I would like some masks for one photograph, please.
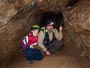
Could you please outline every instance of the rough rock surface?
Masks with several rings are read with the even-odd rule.
[[[26,34],[30,31],[30,27],[34,24],[32,20],[31,22],[33,23],[29,23],[27,19],[29,18],[30,14],[29,15],[30,12],[25,13],[21,13],[19,16],[17,13],[18,12],[15,8],[14,4],[12,3],[8,3],[7,0],[4,2],[5,1],[0,1],[0,66],[2,66],[6,64],[11,60],[16,57],[19,57],[20,48],[19,44],[20,46],[20,42],[25,35],[28,35]],[[15,20],[13,22],[12,18],[13,16]],[[14,16],[17,14],[17,15],[15,18]],[[32,17],[31,20],[33,17],[32,15]]]
[[[84,53],[86,51],[88,51],[89,54],[90,44],[90,8],[89,10],[90,6],[90,3],[89,5],[90,1],[88,0],[84,1],[77,2],[79,3],[77,4],[74,6],[73,6],[71,10],[65,11],[66,16],[65,14],[66,17],[66,22],[65,26],[66,24],[65,30],[67,31],[64,31],[68,33],[65,33],[69,41],[68,40],[69,44],[71,40],[72,42],[70,43],[75,44],[72,46],[76,46],[78,48],[82,47],[81,48],[81,49],[85,49]],[[88,56],[90,55],[88,54],[87,54]],[[84,55],[83,52],[82,54]]]
[[[65,19],[64,36],[64,38],[65,46],[69,47],[69,48],[74,46],[75,47],[79,49],[84,49],[84,52],[82,52],[81,56],[85,55],[88,56],[90,55],[89,53],[90,53],[89,51],[90,47],[90,8],[89,10],[90,6],[90,1],[88,0],[78,0],[80,1],[73,6],[69,6],[72,8],[65,8],[66,3],[67,5],[68,0],[37,0],[37,3],[38,7],[36,9],[31,7],[30,4],[33,2],[30,0],[0,0],[0,65],[1,63],[0,67],[2,65],[4,65],[10,61],[11,59],[19,57],[20,49],[19,45],[22,38],[27,34],[28,34],[29,31],[31,26],[35,23],[39,24],[41,15],[41,13],[46,12],[50,12],[59,13],[61,10],[63,14]],[[22,12],[18,14],[17,13],[21,8],[22,10],[24,5],[25,7],[24,11],[22,11]],[[29,8],[28,7],[28,6],[26,6],[29,2]],[[15,16],[14,18],[12,19],[13,16]],[[33,9],[31,10],[33,11],[29,10],[29,9]],[[16,14],[18,15],[16,16],[14,15],[16,15]],[[9,24],[8,22],[9,20]],[[27,11],[28,10],[30,11]]]

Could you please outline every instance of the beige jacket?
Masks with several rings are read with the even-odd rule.
[[[44,32],[42,31],[40,31],[38,38],[38,43],[39,47],[41,47],[43,51],[47,51],[47,49],[43,43],[44,37]],[[61,40],[63,37],[62,32],[58,32],[55,28],[53,31],[54,31],[55,36],[57,40]],[[49,33],[46,29],[46,33],[47,31],[49,35],[49,40],[52,40],[53,38],[53,32]]]

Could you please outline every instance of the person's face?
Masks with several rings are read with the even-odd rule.
[[[39,30],[40,29],[34,29],[36,30],[32,30],[32,32],[34,36],[38,36]]]
[[[53,25],[54,24],[48,24],[46,27],[49,32],[52,32],[54,28]]]

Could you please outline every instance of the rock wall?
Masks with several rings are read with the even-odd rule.
[[[30,11],[24,12],[19,12],[18,14],[18,10],[15,8],[15,4],[11,3],[8,3],[7,0],[6,1],[4,0],[3,1],[1,0],[0,3],[0,67],[3,68],[3,66],[9,62],[9,61],[19,57],[20,55],[21,50],[20,49],[20,45],[19,47],[21,40],[22,40],[24,36],[28,34],[30,30],[30,27],[35,23],[39,24],[38,23],[38,21],[34,20],[31,19],[37,19],[34,17],[38,14],[33,14],[33,12],[35,11],[29,12]],[[38,16],[37,20],[39,18]],[[33,15],[31,16],[32,13]]]
[[[10,61],[11,59],[16,58],[20,56],[20,48],[19,46],[20,42],[25,35],[27,35],[30,30],[30,28],[34,23],[40,24],[41,13],[46,12],[52,12],[57,13],[62,12],[64,16],[65,21],[64,34],[64,38],[65,46],[70,47],[72,46],[80,49],[82,48],[86,50],[83,52],[89,52],[90,44],[90,13],[90,1],[88,0],[81,0],[77,3],[69,8],[65,8],[66,4],[67,6],[68,0],[37,0],[36,5],[37,3],[37,8],[32,6],[31,7],[32,1],[30,0],[0,0],[0,64],[4,65]],[[24,11],[20,11],[21,9],[25,10]],[[21,12],[18,14],[17,14],[19,11]],[[80,55],[83,56],[83,53]],[[23,7],[24,7],[26,8],[23,9]],[[13,19],[11,18],[14,17]],[[27,5],[28,3],[28,7]],[[33,10],[30,10],[31,9]],[[30,11],[27,11],[28,10]]]
[[[90,8],[89,10],[90,6],[90,3],[89,5],[90,1],[88,0],[84,0],[86,1],[82,0],[79,2],[74,6],[69,9],[66,9],[68,10],[64,12],[64,16],[66,20],[65,23],[65,36],[66,44],[69,44],[67,46],[71,47],[70,46],[70,45],[74,46],[82,50],[81,56],[88,56],[90,59]]]

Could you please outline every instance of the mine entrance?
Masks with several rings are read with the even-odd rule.
[[[49,20],[56,22],[55,23],[57,29],[60,25],[64,26],[64,18],[62,13],[61,12],[57,14],[58,13],[50,12],[43,12],[41,15],[41,21],[40,22],[41,26],[45,26],[46,21]]]

